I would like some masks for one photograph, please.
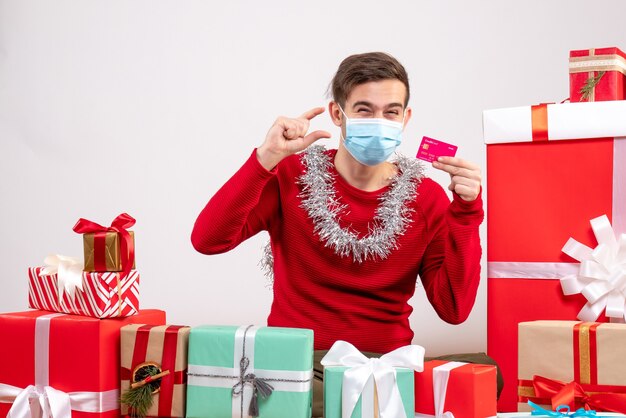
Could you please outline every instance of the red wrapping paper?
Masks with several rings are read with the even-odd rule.
[[[56,274],[48,275],[41,275],[41,267],[29,268],[29,307],[37,309],[102,318],[124,317],[136,314],[139,308],[139,272],[132,270],[127,276],[120,280],[121,274],[117,272],[84,272],[82,278],[82,290],[77,288],[72,298],[66,290],[60,299],[58,295],[58,279]]]
[[[452,412],[455,418],[477,418],[496,417],[496,402],[497,388],[496,367],[491,365],[466,364],[450,371],[450,375],[446,393],[444,412]],[[448,362],[439,360],[433,360],[424,362],[424,371],[420,373],[415,373],[415,411],[422,414],[435,415],[433,380],[433,369]]]
[[[165,323],[165,312],[157,310],[142,310],[136,315],[126,318],[102,320],[83,316],[63,315],[51,319],[49,337],[49,363],[48,372],[49,386],[64,392],[102,392],[120,388],[120,327],[132,323],[146,323],[158,325]],[[24,312],[0,314],[0,338],[3,342],[0,346],[0,383],[23,388],[35,384],[35,326],[37,317],[51,314],[45,311],[29,311]],[[72,412],[72,418],[114,418],[119,416],[119,409],[102,413]],[[13,404],[0,402],[0,416],[6,416]]]
[[[592,101],[625,100],[626,96],[626,68],[621,68],[617,70],[612,66],[608,67],[601,65],[609,60],[610,62],[621,61],[626,62],[626,54],[616,47],[602,48],[570,51],[570,98],[571,102]],[[594,89],[592,95],[588,98],[583,100],[581,96],[581,89],[585,84],[589,78],[595,77],[599,75],[601,69],[606,71],[599,80]],[[581,63],[593,65],[594,66],[586,68],[593,71],[583,71],[585,67],[577,68]]]
[[[493,144],[487,146],[488,224],[488,262],[574,262],[560,251],[570,236],[593,248],[597,245],[588,221],[603,214],[612,217],[613,156],[613,138],[530,143]],[[540,319],[574,319],[586,301],[581,295],[563,296],[559,280],[494,278],[488,278],[488,353],[500,366],[506,384],[498,405],[499,411],[516,411],[517,364],[517,323]]]

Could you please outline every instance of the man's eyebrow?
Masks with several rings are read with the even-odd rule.
[[[372,103],[367,101],[357,101],[351,106],[354,108],[360,105],[366,106],[371,108],[374,107]],[[401,103],[395,102],[388,104],[384,107],[389,108],[393,108],[398,107],[402,108],[405,106]]]
[[[354,108],[360,105],[363,105],[369,107],[373,107],[371,102],[365,101],[357,101],[351,106]]]

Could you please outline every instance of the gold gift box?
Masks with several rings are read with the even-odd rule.
[[[104,258],[105,258],[106,268],[97,270],[95,266],[95,256],[94,239],[96,235],[102,236],[104,233],[87,233],[83,234],[84,261],[84,271],[91,272],[98,271],[115,272],[122,271],[120,243],[120,235],[116,232],[104,232],[105,237]],[[128,231],[130,235],[134,245],[134,235],[133,231]],[[135,269],[135,260],[133,260],[133,269]]]

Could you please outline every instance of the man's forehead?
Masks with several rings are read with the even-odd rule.
[[[354,106],[358,104],[376,107],[393,107],[397,106],[404,107],[404,102],[406,98],[406,87],[401,81],[394,79],[375,81],[359,84],[353,87],[346,98],[347,105]]]

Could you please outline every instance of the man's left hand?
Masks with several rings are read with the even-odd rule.
[[[470,202],[475,200],[478,196],[480,192],[481,182],[481,171],[479,166],[475,164],[460,158],[447,156],[439,158],[432,163],[434,168],[444,171],[450,174],[451,182],[448,189],[459,195],[464,200]]]

